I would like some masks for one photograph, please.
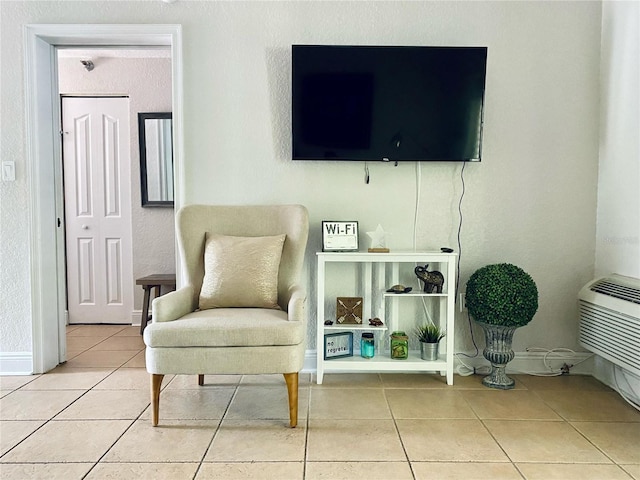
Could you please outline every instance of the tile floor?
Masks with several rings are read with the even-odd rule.
[[[198,387],[196,376],[165,376],[160,406],[161,426],[152,428],[149,419],[149,379],[144,367],[144,347],[137,327],[83,326],[68,328],[69,362],[42,376],[0,377],[0,478],[5,479],[231,479],[239,478],[290,479],[543,479],[640,479],[640,413],[625,403],[617,394],[591,377],[578,376],[550,377],[516,376],[517,388],[510,391],[489,390],[481,385],[481,376],[455,377],[455,385],[448,388],[440,375],[396,374],[327,374],[323,386],[316,385],[311,374],[301,375],[299,425],[296,429],[287,428],[286,390],[281,376],[206,376],[204,387]]]

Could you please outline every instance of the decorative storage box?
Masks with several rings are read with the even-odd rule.
[[[362,324],[363,308],[363,297],[337,297],[336,320],[337,324]]]

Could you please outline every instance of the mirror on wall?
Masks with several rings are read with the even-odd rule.
[[[156,113],[138,113],[139,141],[140,153],[141,193],[143,207],[174,207],[172,131],[172,112],[158,112]]]

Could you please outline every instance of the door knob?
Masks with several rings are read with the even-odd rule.
[[[84,224],[80,227],[84,230],[88,230],[89,229],[88,225]]]

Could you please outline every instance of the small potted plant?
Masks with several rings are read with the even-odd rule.
[[[514,387],[514,381],[505,374],[506,364],[514,358],[514,353],[511,347],[514,333],[516,329],[529,323],[538,309],[538,290],[531,276],[515,265],[503,263],[484,266],[474,272],[467,283],[465,301],[470,315],[482,328],[485,334],[486,346],[483,352],[484,357],[491,362],[492,367],[491,374],[483,379],[483,384],[491,388],[510,389]]]
[[[440,340],[444,338],[445,334],[438,325],[431,323],[427,323],[416,327],[416,333],[420,342],[421,358],[424,360],[431,360],[429,361],[437,360],[438,356],[438,349]]]

